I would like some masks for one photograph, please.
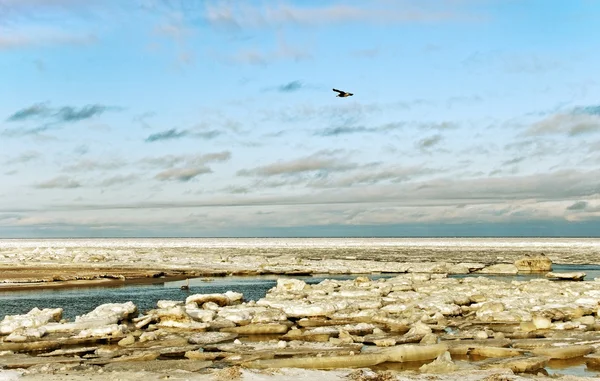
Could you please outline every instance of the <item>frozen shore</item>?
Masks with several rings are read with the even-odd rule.
[[[13,289],[27,287],[56,287],[69,286],[68,282],[79,281],[88,285],[103,285],[107,282],[148,281],[163,277],[175,278],[238,275],[283,274],[297,275],[304,274],[415,273],[419,272],[461,274],[483,272],[515,273],[514,261],[524,256],[544,254],[555,263],[600,263],[600,239],[381,239],[350,238],[346,239],[146,239],[0,240],[0,289]]]
[[[519,380],[548,378],[566,380],[588,379],[600,375],[600,283],[581,274],[552,274],[552,263],[600,263],[600,240],[487,240],[483,239],[401,240],[393,239],[303,240],[126,240],[0,241],[0,290],[45,287],[66,287],[95,284],[101,286],[117,282],[151,282],[197,276],[280,274],[350,274],[391,273],[397,276],[377,280],[362,276],[349,280],[327,280],[311,286],[298,279],[281,278],[263,299],[248,302],[235,290],[221,294],[189,294],[181,300],[161,300],[152,310],[140,311],[134,303],[105,304],[71,321],[62,319],[63,308],[35,309],[24,315],[6,316],[0,323],[0,380],[136,380],[143,377],[149,380],[332,380]],[[487,274],[514,274],[538,271],[564,281],[545,279],[505,282],[483,277]],[[561,375],[561,368],[577,367],[584,377]],[[448,274],[481,274],[482,277],[448,278]]]
[[[64,377],[69,373],[69,379],[129,379],[137,371],[149,372],[147,379],[216,379],[273,380],[285,379],[293,373],[295,379],[391,380],[396,379],[456,379],[460,373],[467,380],[517,380],[548,375],[547,369],[552,363],[574,361],[586,365],[589,375],[598,375],[600,339],[600,281],[554,281],[543,279],[509,283],[482,277],[458,279],[442,274],[413,273],[377,280],[361,277],[346,281],[328,280],[311,286],[298,279],[280,279],[263,299],[248,302],[234,290],[221,294],[191,294],[182,300],[162,300],[150,311],[139,311],[133,303],[105,304],[71,321],[61,320],[62,308],[35,309],[24,315],[7,316],[0,323],[0,369],[19,372],[0,375],[36,380]]]

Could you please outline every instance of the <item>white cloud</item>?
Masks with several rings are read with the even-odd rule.
[[[351,22],[362,22],[378,24],[444,21],[460,19],[475,20],[475,15],[465,13],[457,7],[446,7],[438,1],[434,4],[427,1],[418,3],[407,1],[369,1],[367,6],[359,6],[343,4],[337,4],[318,6],[308,6],[300,7],[282,2],[274,6],[272,2],[264,2],[259,6],[252,6],[242,2],[208,2],[206,7],[205,16],[208,22],[217,27],[233,29],[275,27],[288,24],[307,25],[324,25]]]
[[[578,114],[556,114],[537,122],[530,126],[527,132],[530,135],[536,135],[555,134],[562,133],[571,136],[575,136],[598,132],[600,132],[600,115]]]
[[[85,45],[97,42],[97,38],[93,33],[82,34],[75,32],[67,31],[51,27],[20,28],[18,29],[0,28],[0,50],[14,49],[32,46],[70,45]]]

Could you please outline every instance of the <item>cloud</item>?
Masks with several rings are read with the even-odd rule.
[[[337,102],[334,98],[333,103],[326,105],[298,104],[285,107],[277,110],[269,109],[260,110],[263,115],[262,120],[278,120],[285,123],[305,122],[315,120],[322,122],[327,125],[342,126],[357,126],[365,124],[372,119],[371,117],[375,115],[382,115],[386,112],[402,110],[408,110],[417,107],[430,106],[430,103],[419,99],[408,101],[398,101],[386,103],[363,103],[358,100],[345,100],[342,102]],[[421,125],[429,127],[439,126],[439,130],[444,127],[449,127],[453,124],[449,122],[433,123],[409,122],[418,127]],[[397,121],[385,124],[380,127],[383,129],[389,128],[393,129],[410,123]],[[332,99],[336,93],[332,92]]]
[[[293,175],[306,172],[319,171],[327,172],[332,171],[342,171],[351,169],[356,167],[356,164],[350,164],[330,156],[335,152],[329,151],[321,151],[309,156],[293,160],[285,161],[281,161],[263,166],[256,167],[251,169],[244,169],[237,172],[237,176],[254,176],[267,177],[281,175]]]
[[[298,91],[302,88],[303,88],[303,83],[300,81],[296,80],[280,86],[278,87],[278,91],[281,92],[288,92],[286,93]]]
[[[149,128],[151,127],[147,121],[147,119],[154,117],[157,114],[154,112],[144,112],[144,113],[134,116],[133,121],[140,123],[141,126],[145,128]]]
[[[437,134],[435,135],[421,139],[417,144],[418,147],[423,150],[426,149],[430,148],[436,145],[441,142],[443,138],[441,135]]]
[[[572,113],[574,114],[578,114],[595,115],[600,116],[600,105],[594,105],[592,106],[582,106],[573,108]]]
[[[129,184],[134,183],[137,179],[138,181],[138,176],[133,174],[128,174],[130,175],[118,175],[107,178],[101,181],[99,184],[102,187],[110,187],[116,185]]]
[[[98,39],[95,35],[90,33],[86,34],[58,30],[54,28],[40,28],[24,30],[14,30],[0,27],[0,51],[12,49],[17,49],[35,46],[72,45],[88,45],[96,42]],[[0,7],[0,12],[2,11]]]
[[[54,178],[53,178],[44,182],[36,184],[34,187],[40,189],[67,189],[78,188],[82,185],[77,181],[67,176],[59,176]]]
[[[553,115],[533,124],[526,130],[526,134],[534,136],[554,134],[566,134],[572,137],[594,133],[600,131],[600,116],[593,113],[585,112],[587,113],[577,112],[578,113],[559,114]]]
[[[315,132],[314,135],[323,136],[337,136],[346,134],[365,133],[376,133],[385,132],[393,130],[402,128],[405,124],[401,122],[396,123],[389,123],[376,127],[354,126],[347,126],[326,128]]]
[[[378,130],[375,128],[369,128],[362,126],[347,126],[343,127],[338,127],[326,128],[319,131],[315,132],[315,135],[324,136],[336,136],[345,134],[349,134],[369,132],[375,132]]]
[[[299,7],[286,4],[271,5],[273,4],[257,7],[248,6],[244,3],[233,2],[207,3],[205,14],[206,23],[218,29],[239,30],[246,28],[273,28],[291,24],[304,26],[325,25],[354,22],[358,23],[387,24],[419,22],[445,21],[461,19],[470,19],[471,15],[456,12],[455,10],[445,9],[436,2],[436,7],[419,6],[411,2],[400,2],[374,1],[363,7],[339,4],[309,7],[311,6]]]
[[[88,105],[78,108],[70,106],[66,106],[58,108],[50,108],[47,103],[39,103],[17,111],[7,118],[7,122],[15,122],[26,121],[32,119],[44,119],[49,120],[49,123],[71,123],[92,118],[95,116],[100,115],[108,111],[117,111],[121,108],[96,104]]]
[[[2,133],[3,136],[12,137],[17,137],[31,135],[38,135],[52,128],[50,124],[45,124],[40,126],[32,128],[19,128],[5,129]]]
[[[188,25],[184,12],[168,12],[167,20],[156,26],[153,31],[156,35],[169,38],[174,43],[177,55],[177,63],[191,65],[194,61],[193,50],[188,47],[186,42],[188,38],[194,34],[194,29]]]
[[[37,151],[28,151],[22,153],[17,156],[7,160],[4,164],[8,165],[25,163],[39,159],[41,157],[41,153]]]
[[[345,188],[361,184],[375,184],[387,181],[394,183],[405,181],[421,176],[438,172],[434,170],[420,166],[404,167],[397,166],[395,167],[379,169],[369,164],[368,166],[361,168],[356,172],[339,178],[321,178],[310,182],[309,186],[320,188],[337,188],[341,187]]]
[[[500,71],[511,74],[537,74],[566,69],[568,66],[565,60],[549,56],[545,56],[533,53],[515,54],[496,50],[494,51],[476,51],[468,55],[462,62],[465,67],[471,70],[480,71],[489,71],[494,69]]]
[[[99,115],[109,110],[111,108],[106,106],[95,104],[97,105],[88,105],[78,109],[70,106],[62,107],[55,113],[55,117],[60,121],[65,122],[75,122],[91,118],[97,115]]]
[[[114,20],[114,11],[118,8],[107,6],[110,2],[71,0],[0,0],[0,49],[12,49],[25,48],[33,46],[78,45],[93,43],[97,41],[96,35],[88,30],[78,28],[77,23],[63,22],[77,16],[85,17],[85,25],[88,29],[94,18],[110,8],[111,16]]]
[[[585,210],[588,206],[589,205],[587,201],[578,201],[573,204],[567,207],[566,210]]]
[[[600,119],[594,121],[587,122],[577,124],[571,127],[568,133],[571,136],[576,136],[599,132],[600,130]]]
[[[510,73],[517,73],[534,74],[558,70],[566,68],[565,62],[551,57],[542,57],[532,54],[530,55],[513,55],[504,57],[503,62],[504,70]]]
[[[277,44],[275,48],[269,51],[262,51],[255,48],[244,48],[240,50],[234,55],[232,57],[228,57],[227,60],[239,63],[261,66],[266,66],[272,62],[275,61],[291,59],[298,62],[313,58],[307,47],[301,47],[296,45],[291,46],[280,33],[277,40]]]
[[[150,157],[142,159],[140,163],[144,165],[156,168],[163,168],[164,170],[155,175],[155,179],[163,181],[173,181],[186,182],[202,174],[210,173],[213,171],[205,164],[216,162],[221,162],[228,161],[231,157],[230,151],[223,151],[208,154],[190,155],[168,155],[156,157]]]
[[[163,171],[157,174],[155,178],[162,181],[171,181],[175,180],[181,182],[185,182],[189,181],[197,176],[203,174],[210,173],[213,171],[207,167],[190,167],[188,168],[174,168]]]
[[[177,139],[184,137],[188,135],[188,131],[184,130],[182,131],[178,131],[174,129],[164,131],[160,132],[149,135],[145,140],[147,142],[152,142],[168,140]]]
[[[148,157],[141,160],[141,164],[153,167],[164,168],[171,168],[179,164],[184,164],[188,166],[198,166],[213,162],[221,162],[228,161],[231,157],[231,151],[221,151],[223,152],[218,152],[206,154],[188,155],[168,155],[156,157]]]
[[[510,165],[517,164],[525,160],[527,158],[525,157],[517,157],[512,159],[504,161],[502,164],[504,166]]]
[[[191,136],[208,140],[213,139],[221,135],[222,133],[221,131],[215,130],[211,130],[207,131],[193,132],[189,135]]]
[[[208,140],[213,139],[221,135],[223,132],[216,130],[201,131],[185,130],[170,129],[168,130],[149,135],[145,140],[145,141],[150,143],[159,141],[172,140],[178,139],[186,137],[192,137],[204,139]]]
[[[401,182],[389,184],[369,184],[341,189],[327,189],[317,191],[313,188],[301,193],[302,187],[295,188],[300,191],[293,194],[276,193],[261,195],[254,194],[236,197],[229,195],[211,195],[204,198],[198,197],[186,200],[178,200],[110,203],[106,204],[58,204],[43,207],[42,211],[76,211],[128,209],[126,210],[144,209],[215,208],[244,206],[265,206],[278,207],[298,205],[314,205],[316,210],[329,209],[337,205],[350,205],[354,208],[368,208],[390,206],[401,208],[412,208],[426,214],[434,222],[439,215],[430,207],[443,208],[445,212],[451,210],[456,214],[457,205],[462,205],[461,210],[468,210],[477,221],[478,214],[492,209],[503,210],[509,207],[513,210],[503,215],[509,221],[513,218],[526,219],[534,216],[546,218],[553,216],[563,219],[563,214],[567,200],[595,197],[600,194],[600,187],[595,179],[600,178],[600,170],[587,171],[571,170],[562,170],[543,174],[489,178],[473,178],[461,179],[452,175],[424,180],[417,182]],[[37,210],[38,209],[4,208],[0,212],[12,213]],[[448,214],[445,219],[453,218],[455,214]],[[285,213],[287,219],[293,214]],[[523,215],[525,210],[531,215]]]
[[[12,13],[15,17],[16,14],[27,15],[33,10],[40,10],[42,9],[46,11],[51,10],[57,11],[66,10],[73,10],[73,8],[81,9],[87,6],[93,5],[94,1],[84,0],[1,0],[0,5],[4,15],[9,15]]]
[[[37,117],[45,117],[52,114],[51,108],[50,110],[45,103],[39,103],[20,110],[16,112],[7,118],[7,122],[21,121]]]
[[[455,129],[459,127],[457,123],[445,121],[443,122],[427,122],[417,123],[417,124],[420,129],[433,130],[443,131],[451,129]]]
[[[100,161],[88,159],[84,159],[72,164],[64,167],[63,170],[65,172],[88,172],[100,170],[113,170],[118,169],[126,165],[126,163],[120,160],[116,159],[112,159],[105,161]]]

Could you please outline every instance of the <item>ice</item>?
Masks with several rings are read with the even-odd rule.
[[[349,258],[356,261],[367,260],[364,264],[365,272],[378,263],[369,261],[376,256],[379,261],[424,263],[442,259],[450,263],[473,262],[477,268],[479,262],[494,263],[502,262],[511,263],[527,254],[543,253],[555,263],[594,263],[600,249],[600,239],[593,238],[375,238],[141,238],[137,239],[8,239],[0,240],[0,263],[13,263],[17,261],[29,263],[51,262],[64,263],[129,263],[134,262],[138,265],[165,263],[192,265],[199,263],[200,258],[204,263],[232,261],[234,265],[246,264],[248,269],[255,269],[257,264],[252,260],[261,257],[265,253],[279,253],[264,263],[268,265],[289,265],[292,259],[298,261],[317,256],[321,258],[335,258],[338,262],[325,263],[326,267],[343,265],[343,260]],[[457,268],[456,272],[465,271]]]

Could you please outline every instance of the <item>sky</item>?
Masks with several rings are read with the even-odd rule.
[[[592,0],[263,0],[0,0],[0,238],[34,237],[381,236],[600,236],[600,2]],[[354,93],[352,97],[338,98],[333,88]]]

